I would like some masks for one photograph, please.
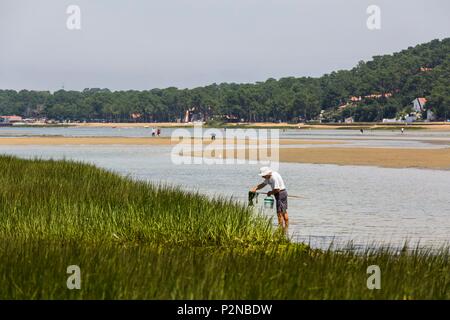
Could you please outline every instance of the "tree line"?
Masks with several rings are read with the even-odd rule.
[[[10,90],[0,90],[0,115],[20,115],[24,117],[43,117],[60,120],[127,122],[177,121],[183,119],[187,109],[205,119],[232,119],[249,122],[270,121],[294,122],[317,119],[320,115],[330,121],[337,121],[351,116],[357,121],[379,121],[385,118],[397,117],[410,112],[411,102],[418,97],[424,97],[428,99],[427,107],[431,109],[440,120],[450,118],[450,37],[418,45],[391,55],[375,56],[368,62],[361,61],[352,70],[341,70],[318,77],[289,77],[248,84],[226,83],[216,84],[190,89],[180,89],[173,87],[163,89],[116,91],[97,88],[90,88],[79,91],[58,90],[52,93],[48,91]]]

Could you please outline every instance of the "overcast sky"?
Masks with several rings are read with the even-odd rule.
[[[63,86],[67,90],[81,90],[87,87],[109,88],[113,90],[161,88],[171,86],[182,88],[225,82],[252,82],[289,76],[318,76],[335,70],[352,68],[359,60],[368,60],[374,55],[390,53],[421,43],[450,36],[450,1],[444,0],[172,0],[0,0],[0,89],[16,89],[57,90]],[[381,30],[369,30],[366,25],[367,16],[366,9],[371,3],[381,7]],[[66,12],[68,5],[78,5],[81,10],[81,30],[70,30],[65,26],[69,16]]]

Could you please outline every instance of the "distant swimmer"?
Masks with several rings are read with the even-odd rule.
[[[362,135],[364,132],[364,131],[361,127],[360,132]]]
[[[404,132],[404,128],[402,126],[401,130],[401,134],[405,133]]]

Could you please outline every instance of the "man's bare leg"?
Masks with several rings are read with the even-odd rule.
[[[284,220],[283,216],[281,212],[279,212],[277,213],[278,221],[278,225],[281,227],[283,227],[283,220]]]
[[[284,221],[284,228],[287,229],[289,225],[289,218],[287,210],[286,212],[282,213],[282,214]]]

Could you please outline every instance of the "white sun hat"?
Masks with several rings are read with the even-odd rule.
[[[268,167],[264,167],[260,168],[260,171],[259,176],[266,176],[272,174],[272,170]]]

